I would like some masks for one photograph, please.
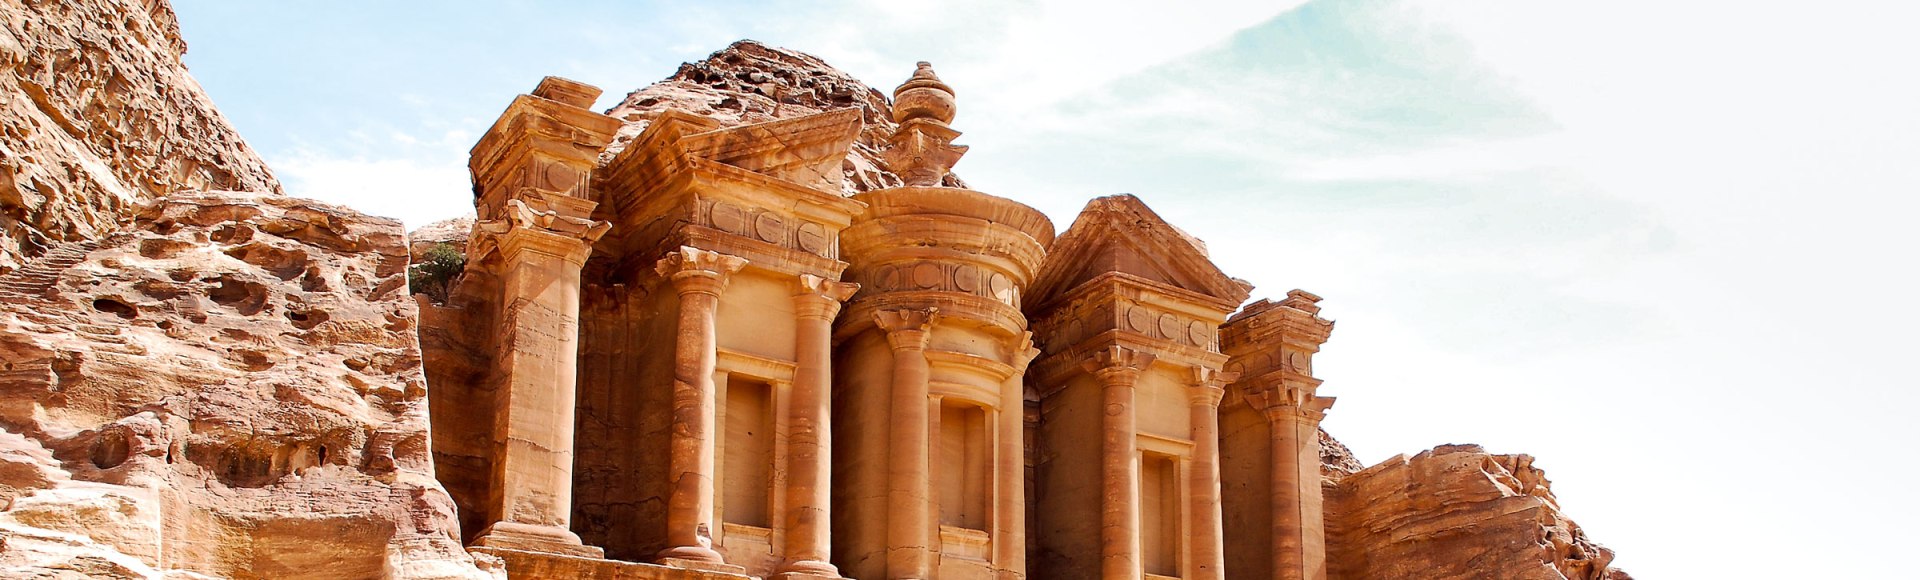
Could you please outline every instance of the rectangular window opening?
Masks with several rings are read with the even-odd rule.
[[[772,387],[766,383],[738,377],[728,377],[725,406],[725,431],[723,441],[723,498],[724,522],[765,528],[771,527],[770,512],[774,441],[773,400]]]
[[[1151,453],[1143,453],[1140,466],[1141,536],[1143,564],[1148,574],[1173,577],[1179,576],[1180,514],[1177,475],[1178,468],[1174,457]]]
[[[935,469],[938,480],[941,525],[985,531],[988,523],[988,463],[990,459],[985,410],[978,406],[955,402],[942,402]]]

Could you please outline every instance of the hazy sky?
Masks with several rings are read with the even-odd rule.
[[[1369,464],[1451,441],[1540,457],[1566,510],[1639,578],[1914,578],[1907,555],[1920,548],[1912,446],[1920,441],[1916,249],[1920,249],[1920,45],[1913,3],[1401,0],[1228,2],[874,1],[649,4],[604,2],[176,2],[196,77],[295,195],[331,200],[418,224],[471,211],[465,152],[511,99],[551,74],[602,86],[601,108],[742,37],[812,53],[886,91],[927,59],[959,93],[961,142],[973,148],[956,170],[976,188],[1044,209],[1063,230],[1088,197],[1128,191],[1210,245],[1217,263],[1272,298],[1298,287],[1326,296],[1324,314],[1340,322],[1317,364],[1325,393],[1340,398],[1325,425]]]

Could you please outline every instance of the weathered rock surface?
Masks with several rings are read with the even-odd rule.
[[[1322,428],[1318,434],[1322,477],[1330,479],[1335,479],[1364,469],[1364,465],[1355,458],[1347,447]]]
[[[415,305],[406,290],[407,249],[399,222],[273,194],[184,193],[147,205],[131,228],[103,239],[65,244],[27,267],[0,277],[0,507],[0,576],[8,577],[447,578],[488,578],[459,545],[453,503],[432,474],[422,359],[415,335]]]
[[[1492,455],[1475,445],[1446,445],[1408,458],[1402,455],[1330,482],[1326,496],[1329,578],[1335,580],[1458,580],[1496,578],[1507,580],[1631,580],[1627,574],[1610,566],[1614,553],[1588,539],[1581,528],[1562,514],[1543,471],[1526,455]]]
[[[838,70],[813,55],[742,39],[698,62],[683,64],[672,77],[632,92],[605,114],[621,119],[625,123],[601,158],[603,163],[622,150],[665,110],[674,109],[718,120],[726,127],[803,116],[834,109],[858,107],[865,125],[843,163],[843,190],[850,194],[903,185],[902,177],[888,170],[882,159],[887,140],[897,129],[887,95]],[[948,174],[941,185],[965,188],[965,184],[956,175]]]
[[[179,190],[229,189],[278,192],[279,185],[265,166],[214,107],[180,61],[185,49],[170,5],[165,0],[0,0],[0,85],[0,183],[0,273],[13,269],[59,243],[97,238],[124,223],[134,206]]]
[[[470,214],[466,216],[434,222],[411,231],[408,235],[410,256],[416,261],[423,257],[427,251],[441,244],[446,244],[457,248],[463,253],[471,235],[476,217]]]

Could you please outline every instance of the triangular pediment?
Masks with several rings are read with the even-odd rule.
[[[845,108],[804,116],[726,128],[688,135],[679,139],[679,144],[687,154],[826,191],[840,192],[843,175],[842,163],[863,125],[859,109]]]
[[[1235,308],[1248,297],[1252,285],[1223,273],[1208,257],[1203,243],[1168,223],[1133,195],[1117,195],[1093,199],[1052,247],[1029,293],[1029,305],[1040,306],[1103,275],[1116,274],[1205,296]]]

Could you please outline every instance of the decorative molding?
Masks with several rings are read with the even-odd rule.
[[[917,291],[939,291],[963,293],[992,299],[1016,308],[1020,307],[1020,291],[1012,274],[973,263],[938,260],[919,260],[881,265],[864,271],[861,280],[862,285],[874,292]]]
[[[655,264],[655,272],[671,280],[677,290],[683,293],[692,292],[705,292],[717,295],[724,290],[732,274],[741,270],[747,263],[746,259],[683,245],[679,250],[670,252]]]
[[[829,226],[767,209],[754,207],[728,200],[699,196],[696,200],[696,209],[693,213],[694,223],[723,232],[830,259],[838,259],[838,245],[834,229]]]
[[[876,326],[886,332],[888,341],[893,350],[926,350],[930,336],[930,331],[939,318],[939,309],[934,307],[920,309],[898,309],[874,310],[873,315]]]

